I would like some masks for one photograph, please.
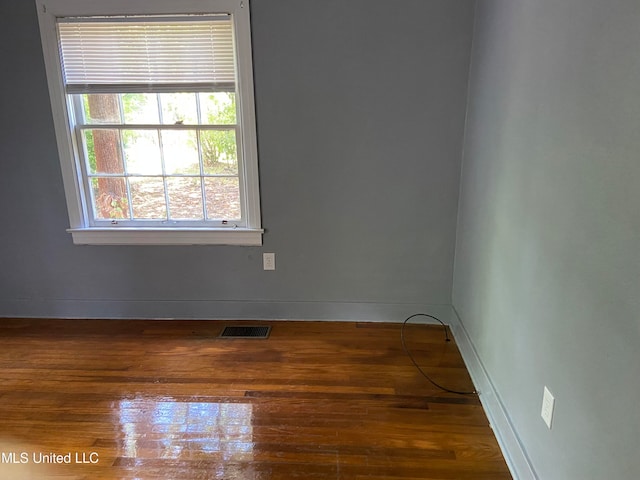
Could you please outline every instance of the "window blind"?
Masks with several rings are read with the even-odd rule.
[[[212,17],[200,18],[194,16],[166,19],[125,17],[119,18],[62,18],[58,20],[59,45],[62,61],[64,81],[67,93],[96,93],[172,91],[233,91],[235,87],[235,66],[232,24],[229,14]]]

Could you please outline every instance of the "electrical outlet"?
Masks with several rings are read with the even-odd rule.
[[[551,393],[545,385],[544,389],[542,405],[541,416],[545,422],[549,429],[551,429],[551,426],[553,414],[555,399]]]
[[[274,270],[276,269],[275,264],[275,253],[263,253],[263,269],[266,270]]]

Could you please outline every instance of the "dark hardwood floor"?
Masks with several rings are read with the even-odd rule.
[[[463,396],[439,391],[418,372],[401,348],[399,324],[328,322],[125,321],[0,319],[0,478],[78,480],[215,479],[282,480],[299,479],[495,480],[512,479],[476,395]],[[419,363],[436,381],[456,390],[474,389],[454,342],[446,343],[441,326],[409,325],[406,330],[406,341]],[[222,339],[217,337],[225,325],[270,324],[272,328],[269,339]]]

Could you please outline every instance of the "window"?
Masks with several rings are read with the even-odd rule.
[[[75,243],[104,244],[233,244],[260,245],[262,241],[259,206],[258,177],[248,0],[192,0],[185,2],[166,0],[116,0],[108,2],[93,0],[37,0],[42,40],[72,234]]]

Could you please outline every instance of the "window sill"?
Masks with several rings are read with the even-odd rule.
[[[116,228],[83,228],[66,230],[72,234],[73,244],[84,245],[224,245],[261,246],[263,230],[259,229],[240,228],[228,229],[188,229]]]

